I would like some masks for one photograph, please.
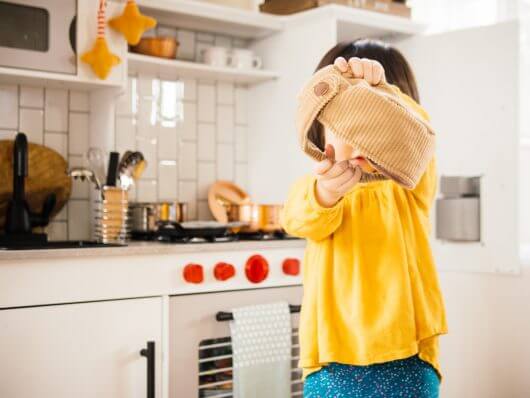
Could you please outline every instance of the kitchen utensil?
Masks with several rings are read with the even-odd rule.
[[[97,190],[102,191],[102,186],[100,181],[96,175],[92,170],[86,168],[80,167],[74,167],[68,171],[68,175],[75,179],[79,179],[82,181],[86,180],[92,182]]]
[[[97,178],[100,182],[104,182],[106,174],[105,165],[105,154],[101,148],[92,147],[88,149],[87,155],[88,161],[91,169],[94,173]]]
[[[129,218],[128,203],[128,192],[120,187],[107,186],[102,187],[103,193],[102,198],[95,201],[93,234],[96,241],[106,243],[125,244],[129,234],[128,222]]]
[[[43,204],[47,201],[51,194],[55,195],[56,203],[48,217],[50,221],[63,207],[70,197],[72,183],[71,179],[67,174],[67,162],[60,154],[53,150],[44,146],[32,143],[27,143],[27,175],[25,179],[25,199],[28,205],[30,213],[35,214],[41,213],[43,209]],[[0,230],[4,230],[7,207],[13,193],[14,140],[0,140]]]
[[[262,59],[254,54],[251,50],[240,48],[236,48],[231,51],[230,66],[235,68],[242,69],[260,69],[262,66]]]
[[[120,186],[125,189],[127,189],[134,184],[134,180],[139,179],[144,170],[146,166],[146,162],[142,153],[138,152],[126,151],[122,157],[118,168],[119,172]]]
[[[216,220],[222,223],[228,223],[228,218],[224,204],[242,204],[249,203],[250,199],[247,193],[241,188],[232,182],[220,180],[210,186],[208,194],[208,202],[210,210]]]
[[[110,152],[109,159],[107,175],[106,185],[110,187],[115,187],[116,185],[118,175],[119,153],[117,152]]]
[[[172,59],[176,58],[177,51],[179,43],[175,38],[169,37],[153,37],[151,38],[142,38],[138,44],[131,47],[131,51],[140,54],[164,58]]]
[[[149,232],[156,231],[161,224],[168,223],[181,223],[187,221],[187,210],[188,206],[186,202],[181,202],[175,201],[173,202],[163,202],[157,203],[153,202],[135,203],[130,203],[131,215],[131,230],[139,232]]]
[[[410,18],[412,10],[403,3],[389,0],[292,0],[288,1],[280,0],[266,0],[260,7],[260,11],[273,14],[282,15],[287,15],[330,4],[337,4],[359,8],[377,12],[386,13]]]

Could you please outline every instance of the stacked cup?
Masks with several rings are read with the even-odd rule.
[[[100,197],[94,201],[95,206],[94,213],[95,217],[94,238],[98,241],[104,243],[125,244],[130,235],[128,219],[129,219],[128,190],[115,186],[103,186]]]

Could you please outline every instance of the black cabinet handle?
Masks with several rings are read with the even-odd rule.
[[[146,357],[147,361],[147,398],[155,398],[155,341],[147,341],[147,348],[145,348],[140,351],[140,355]]]
[[[217,312],[216,316],[216,320],[220,322],[225,321],[233,320],[233,314],[230,312],[226,312],[220,311],[222,312]],[[301,310],[301,305],[289,305],[290,313],[299,313]]]

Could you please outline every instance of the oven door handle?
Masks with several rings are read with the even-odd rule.
[[[155,341],[148,341],[146,348],[140,350],[140,355],[146,357],[147,361],[147,398],[155,398]]]
[[[216,314],[216,320],[220,322],[232,320],[234,319],[233,316],[232,312],[225,312],[221,311]],[[299,313],[301,309],[301,305],[289,305],[290,312],[293,313]]]

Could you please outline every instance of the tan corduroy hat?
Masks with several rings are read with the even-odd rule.
[[[316,72],[300,93],[297,115],[297,127],[303,151],[317,161],[324,160],[325,155],[308,137],[309,130],[316,118],[326,128],[342,140],[360,151],[373,165],[382,176],[392,179],[406,188],[414,188],[425,170],[434,152],[435,136],[430,124],[405,103],[394,88],[387,83],[383,82],[376,86],[371,86],[366,80],[354,78],[349,72],[342,73],[332,64]],[[366,182],[375,177],[366,177]]]

